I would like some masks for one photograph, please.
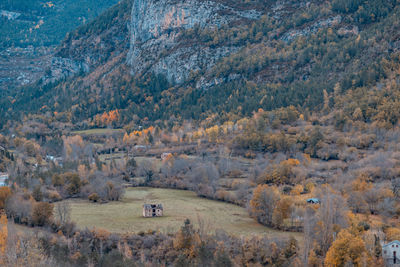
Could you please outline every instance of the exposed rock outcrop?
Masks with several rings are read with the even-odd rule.
[[[342,21],[342,17],[340,15],[336,15],[338,16],[331,17],[317,21],[310,26],[308,26],[302,29],[296,29],[289,31],[283,35],[281,39],[284,41],[289,42],[301,36],[306,36],[315,33],[320,29],[334,26],[338,25]]]
[[[53,57],[50,64],[49,68],[46,72],[46,77],[45,75],[42,79],[45,83],[54,82],[60,79],[64,79],[70,77],[71,77],[81,72],[88,72],[89,70],[89,66],[84,62],[77,62],[71,59],[66,58],[54,57]]]
[[[187,45],[178,42],[178,38],[181,30],[197,27],[204,28],[221,27],[222,25],[240,21],[246,21],[257,19],[261,16],[260,12],[251,9],[247,10],[243,9],[239,10],[221,3],[210,1],[189,0],[185,1],[163,0],[134,0],[132,11],[130,27],[130,50],[128,54],[127,61],[131,66],[133,75],[139,75],[145,73],[152,72],[165,75],[170,83],[179,83],[185,82],[191,71],[206,70],[213,66],[219,59],[237,51],[240,47],[227,46],[213,47],[205,46],[199,43]]]

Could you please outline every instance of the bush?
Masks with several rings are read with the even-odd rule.
[[[368,231],[370,228],[370,224],[369,226],[368,222],[364,221],[362,221],[358,223],[358,227],[359,227],[364,231]]]
[[[68,237],[72,237],[76,231],[76,224],[73,222],[66,222],[60,226],[60,229],[65,236]]]
[[[32,213],[32,221],[34,225],[41,226],[50,225],[53,220],[53,205],[49,203],[45,202],[39,202],[34,205]]]
[[[68,184],[66,187],[66,189],[70,195],[74,195],[80,192],[80,191],[82,184],[81,180],[78,174],[74,173],[67,173],[63,175],[64,180],[68,182]]]
[[[99,197],[97,193],[93,193],[89,195],[88,198],[90,201],[94,202],[98,202],[100,198]]]
[[[3,209],[5,206],[6,201],[12,194],[11,189],[8,187],[0,187],[0,209]]]
[[[47,196],[50,201],[52,202],[56,202],[62,200],[62,198],[60,194],[56,191],[51,191],[47,194],[49,195]]]
[[[293,188],[291,187],[293,186],[285,185],[282,190],[284,194],[289,195]]]
[[[42,201],[43,199],[43,194],[41,190],[41,186],[39,185],[37,185],[34,189],[32,193],[33,198],[37,201]]]
[[[14,194],[7,198],[7,200],[5,206],[6,213],[9,218],[14,218],[14,222],[22,224],[26,224],[30,223],[31,219],[32,209],[32,200],[29,195],[21,194]]]

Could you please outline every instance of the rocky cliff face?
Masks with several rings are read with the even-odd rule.
[[[259,18],[262,14],[256,10],[252,9],[235,8],[225,4],[214,1],[210,1],[188,0],[184,1],[168,0],[134,0],[132,9],[130,27],[130,50],[128,54],[127,61],[131,68],[133,76],[151,72],[165,75],[170,83],[182,83],[187,79],[191,71],[206,70],[213,66],[219,59],[236,51],[241,47],[233,46],[227,46],[213,47],[205,46],[199,43],[191,43],[190,45],[179,42],[179,36],[182,31],[196,27],[207,28],[220,27],[231,23],[246,22]]]

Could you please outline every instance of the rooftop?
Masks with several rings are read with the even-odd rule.
[[[163,209],[163,208],[162,204],[145,204],[144,203],[143,208],[148,209],[154,208]]]
[[[391,245],[394,244],[400,245],[400,241],[396,240],[395,240],[393,241],[392,241],[382,246],[383,248]]]

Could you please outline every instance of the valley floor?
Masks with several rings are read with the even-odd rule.
[[[71,205],[71,209],[72,221],[76,222],[79,228],[89,227],[103,228],[113,232],[122,233],[155,230],[167,233],[174,233],[182,226],[186,218],[190,219],[197,228],[200,224],[204,225],[204,229],[209,232],[214,232],[219,229],[222,229],[230,234],[244,236],[253,235],[266,234],[278,237],[287,237],[293,235],[299,242],[303,234],[273,230],[258,223],[253,219],[249,217],[247,212],[244,208],[231,204],[197,197],[195,193],[190,191],[167,189],[139,187],[137,188],[128,188],[122,201],[101,204],[91,203],[86,200],[67,200]],[[142,218],[142,207],[143,203],[162,203],[164,207],[164,216],[156,218]]]

